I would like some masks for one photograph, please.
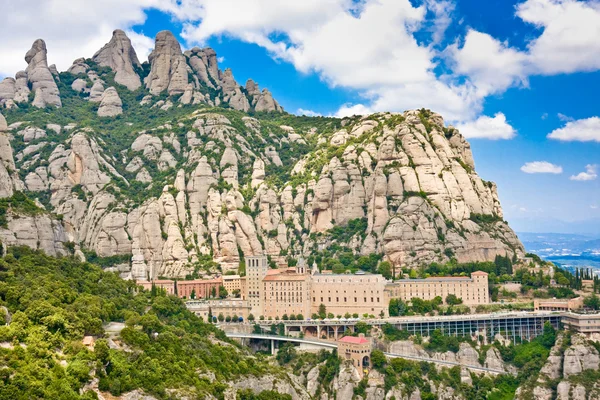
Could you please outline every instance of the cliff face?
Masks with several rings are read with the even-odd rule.
[[[103,258],[118,255],[135,258],[136,268],[147,275],[178,277],[189,275],[200,255],[212,255],[226,269],[237,269],[241,256],[264,254],[284,263],[287,257],[310,256],[334,246],[357,255],[380,254],[399,267],[455,258],[460,262],[493,260],[496,255],[522,255],[523,247],[503,218],[495,184],[481,179],[475,172],[470,146],[458,131],[445,125],[441,116],[427,110],[342,119],[297,117],[278,114],[283,111],[271,95],[249,79],[245,88],[237,85],[230,70],[219,71],[214,50],[195,48],[182,53],[174,37],[168,32],[160,32],[148,66],[141,68],[124,33],[116,30],[112,40],[90,60],[78,59],[69,70],[60,74],[61,96],[70,98],[70,106],[60,114],[32,110],[27,113],[5,100],[7,123],[0,122],[1,175],[10,177],[0,184],[0,196],[10,196],[16,190],[26,190],[32,198],[40,198],[47,210],[62,216],[65,238]],[[133,92],[119,83],[136,86],[132,72],[146,85]],[[119,269],[126,277],[131,266],[122,264]],[[254,117],[231,108],[249,112],[262,111]]]
[[[570,344],[565,344],[566,337],[560,337],[550,353],[534,384],[529,383],[518,388],[514,398],[519,399],[549,400],[553,399],[564,400],[592,400],[600,397],[600,385],[597,379],[598,371],[600,367],[600,357],[597,348],[582,335],[572,335]]]

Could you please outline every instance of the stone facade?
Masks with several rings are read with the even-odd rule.
[[[137,282],[141,286],[146,290],[151,290],[153,286],[166,290],[167,294],[171,295],[175,295],[175,281],[169,280],[155,280],[151,281]]]
[[[376,274],[331,274],[317,273],[312,275],[311,280],[311,314],[318,313],[318,309],[321,304],[325,305],[327,313],[331,313],[335,315],[344,315],[347,313],[369,314],[377,317],[388,315],[388,304],[385,299],[384,292],[387,281],[382,275]]]
[[[369,339],[365,338],[364,334],[359,334],[359,337],[345,336],[338,341],[338,354],[341,359],[351,361],[353,366],[357,369],[361,377],[364,376],[365,370],[371,366],[370,357],[372,345]]]
[[[192,299],[192,291],[196,299],[215,297],[218,295],[220,286],[223,286],[223,278],[215,278],[217,279],[202,280],[178,281],[176,285],[177,287],[177,295],[181,298]]]
[[[278,273],[267,275],[263,280],[263,295],[262,302],[263,314],[265,318],[272,318],[281,317],[285,314],[290,315],[296,315],[300,314],[306,318],[310,316],[310,276],[304,273],[300,273],[295,269],[288,269]]]
[[[449,294],[453,294],[462,300],[464,305],[476,305],[489,303],[488,273],[477,271],[472,273],[470,278],[466,277],[433,277],[425,279],[406,279],[400,280],[387,284],[385,288],[385,303],[389,305],[389,300],[394,298],[409,301],[413,298],[419,298],[425,300],[431,300],[438,296],[442,298],[444,302]]]
[[[250,312],[250,308],[248,301],[237,299],[220,299],[218,300],[204,300],[190,301],[186,302],[186,307],[195,314],[207,321],[209,320],[209,316],[218,317],[219,314],[223,314],[224,317],[231,317],[236,316],[241,317],[246,321]]]
[[[546,300],[534,299],[534,311],[570,311],[580,309],[583,307],[583,297],[580,296],[576,298],[570,299],[550,299]]]
[[[225,275],[222,277],[223,281],[223,285],[227,291],[230,295],[237,290],[241,295],[242,288],[241,277],[238,275]]]

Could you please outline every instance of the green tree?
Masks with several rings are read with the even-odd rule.
[[[584,306],[589,308],[593,310],[599,310],[600,308],[600,297],[595,294],[590,295],[584,298]]]
[[[196,299],[196,293],[195,289],[193,289],[190,295],[190,299]]]
[[[375,349],[371,352],[371,362],[374,368],[381,372],[383,372],[387,360],[384,354],[381,350]]]
[[[320,304],[318,308],[318,312],[319,318],[324,319],[327,317],[326,307],[324,304]]]
[[[448,294],[446,298],[446,304],[451,305],[457,305],[462,304],[462,299],[457,297],[455,294]]]
[[[283,365],[287,364],[296,358],[296,351],[295,346],[291,343],[286,343],[281,346],[277,352],[276,358],[279,364]]]
[[[220,298],[223,299],[227,297],[228,295],[228,293],[225,287],[224,286],[220,286],[218,291],[219,295]]]
[[[355,333],[359,334],[361,333],[366,335],[370,333],[372,327],[366,323],[362,321],[358,321],[355,326]]]
[[[405,303],[400,299],[390,299],[390,304],[389,302],[388,310],[390,317],[394,317],[401,316],[405,314],[407,308]]]
[[[393,279],[392,266],[390,262],[385,261],[380,263],[377,272],[382,275],[385,279]]]
[[[252,322],[255,321],[255,318],[253,314],[251,312],[248,316],[248,321]],[[264,317],[263,318],[264,320]]]

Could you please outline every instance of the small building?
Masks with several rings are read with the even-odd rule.
[[[338,356],[344,360],[350,360],[357,369],[362,378],[371,366],[371,361],[370,359],[372,347],[371,341],[364,336],[365,335],[360,333],[358,337],[350,336],[345,336],[338,341]]]
[[[600,333],[600,313],[588,314],[582,314],[569,312],[562,315],[561,321],[565,329],[569,330],[573,330],[579,333],[585,334],[587,336]]]
[[[95,340],[93,336],[84,336],[82,343],[85,347],[91,351],[93,351],[95,346]]]
[[[590,279],[584,279],[580,282],[582,282],[582,288],[585,290],[593,291],[594,285],[594,280]]]
[[[202,317],[204,321],[209,321],[209,316],[217,317],[220,313],[225,317],[234,317],[232,316],[242,317],[245,322],[250,314],[250,306],[247,300],[233,299],[223,299],[221,300],[191,300],[186,302],[186,307],[197,316]]]
[[[534,299],[534,311],[560,311],[565,312],[579,309],[583,308],[583,299],[581,296],[576,298],[570,299],[552,299],[544,300]]]
[[[223,286],[223,281],[220,277],[215,279],[201,280],[177,281],[177,293],[178,297],[183,298],[191,299],[193,294],[195,299],[204,299],[218,296],[220,286]]]
[[[382,275],[378,274],[359,273],[355,274],[340,274],[316,273],[311,276],[310,286],[311,294],[311,314],[317,314],[321,304],[325,305],[327,313],[331,313],[335,316],[350,313],[366,314],[377,316],[388,316],[388,303],[383,296],[387,281]]]
[[[274,318],[281,317],[285,315],[301,315],[306,319],[310,314],[310,292],[309,275],[300,273],[296,269],[271,270],[263,280],[263,295],[262,304],[263,316],[266,318]]]
[[[241,295],[242,291],[242,288],[241,279],[240,275],[223,275],[222,277],[223,281],[223,285],[227,291],[230,295],[236,291]]]
[[[157,288],[164,289],[168,295],[175,295],[175,281],[171,280],[153,280],[149,281],[138,282],[138,285],[142,286],[146,290],[151,290],[153,286]]]
[[[386,305],[390,299],[400,299],[406,302],[414,298],[419,298],[425,300],[431,300],[439,296],[445,302],[447,295],[452,294],[461,299],[464,305],[476,305],[489,303],[488,274],[482,271],[476,271],[471,273],[471,277],[431,277],[424,279],[403,279],[388,283],[385,288]]]

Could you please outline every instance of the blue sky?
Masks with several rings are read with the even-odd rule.
[[[600,40],[600,5],[599,1],[553,0],[437,0],[286,0],[189,0],[73,1],[82,5],[65,11],[58,0],[28,0],[17,7],[7,0],[0,0],[0,9],[7,10],[9,24],[0,30],[7,43],[0,43],[0,75],[12,75],[25,64],[21,59],[35,37],[43,37],[48,45],[50,62],[56,62],[62,71],[78,56],[90,56],[107,41],[114,27],[127,30],[141,59],[151,48],[154,35],[165,28],[174,32],[185,48],[197,45],[213,47],[221,58],[221,68],[230,67],[239,84],[250,78],[269,89],[288,112],[342,115],[425,107],[441,113],[449,124],[456,125],[472,144],[477,170],[483,179],[496,181],[506,218],[517,231],[600,231],[600,184],[597,176],[600,166]],[[30,7],[38,10],[40,21],[31,21]],[[19,14],[27,15],[21,27]]]

